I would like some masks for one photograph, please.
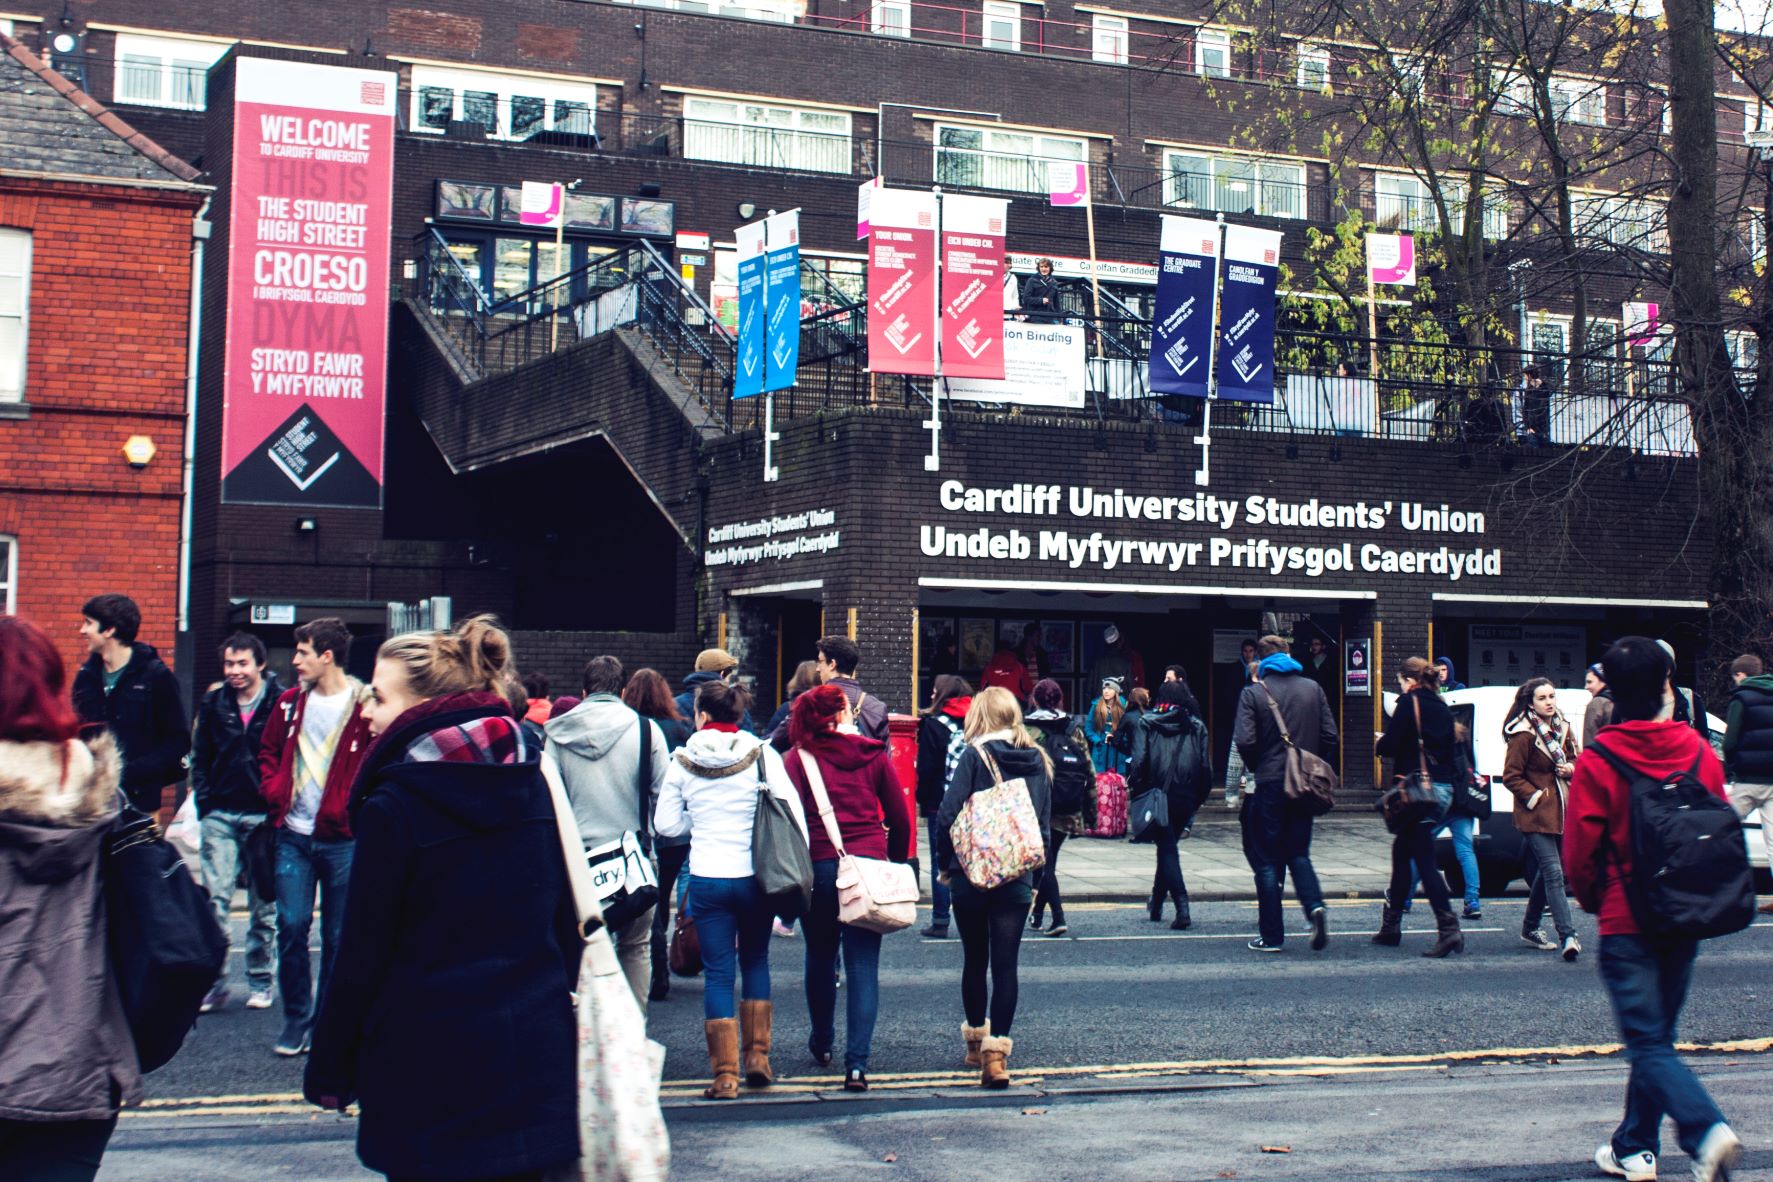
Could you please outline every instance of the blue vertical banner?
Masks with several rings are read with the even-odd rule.
[[[750,397],[763,393],[766,374],[765,282],[766,278],[765,223],[757,222],[736,228],[735,234],[738,250],[738,310],[735,352],[734,398]]]
[[[1224,263],[1220,307],[1221,333],[1217,358],[1218,381],[1217,396],[1223,399],[1270,404],[1274,401],[1276,293],[1281,232],[1227,225],[1225,234]]]
[[[1209,390],[1210,351],[1214,311],[1214,291],[1220,248],[1220,225],[1215,221],[1167,215],[1162,216],[1160,243],[1161,256],[1155,299],[1149,367],[1149,388],[1153,393],[1206,398]]]
[[[800,209],[769,216],[766,220],[766,272],[765,295],[767,334],[764,391],[772,391],[791,387],[795,383],[800,343],[801,301],[799,226]]]

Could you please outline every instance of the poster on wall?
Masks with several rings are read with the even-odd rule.
[[[1171,394],[1205,398],[1208,393],[1215,276],[1221,229],[1215,221],[1163,215],[1160,239],[1160,260],[1149,359],[1150,391],[1155,394]]]
[[[1365,236],[1366,261],[1368,277],[1373,285],[1415,286],[1416,281],[1416,259],[1413,237],[1409,234],[1380,234],[1370,233]]]
[[[801,292],[799,229],[800,209],[795,209],[769,217],[765,220],[766,256],[765,302],[767,310],[766,350],[764,391],[773,391],[791,387],[795,380],[799,357]]]
[[[1463,678],[1469,686],[1518,685],[1531,677],[1544,676],[1560,688],[1582,688],[1587,665],[1587,629],[1579,625],[1493,625],[1473,624],[1469,626],[1468,665]]]
[[[1372,642],[1369,637],[1345,640],[1345,656],[1343,678],[1343,693],[1349,696],[1369,696],[1372,692],[1371,668]]]
[[[869,367],[871,372],[931,376],[937,373],[937,242],[938,198],[934,193],[881,188],[874,194],[871,211],[867,280]]]
[[[382,494],[392,180],[398,77],[391,72],[242,57],[236,71],[223,388],[222,500],[231,503],[377,508]]]
[[[1085,329],[1081,326],[1033,321],[1004,322],[1002,345],[1004,379],[951,378],[946,385],[950,399],[1008,404],[1081,408],[1086,405],[1088,389]],[[995,301],[1001,314],[1001,301]]]
[[[943,200],[941,235],[941,320],[943,371],[949,378],[1005,379],[1003,265],[1008,202],[1002,199],[952,194]]]
[[[961,669],[969,671],[983,669],[989,664],[996,650],[993,620],[986,618],[963,618],[960,622],[960,651]]]
[[[1274,346],[1276,315],[1276,288],[1282,233],[1243,226],[1226,226],[1224,264],[1220,298],[1220,337],[1217,358],[1217,395],[1223,399],[1260,403],[1274,402]]]
[[[737,247],[737,327],[735,335],[735,352],[734,399],[762,394],[766,375],[765,355],[767,347],[765,292],[767,255],[765,223],[761,221],[738,227],[735,232]]]

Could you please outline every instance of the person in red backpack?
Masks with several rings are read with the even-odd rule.
[[[1566,877],[1584,911],[1598,916],[1600,939],[1599,964],[1631,1066],[1624,1118],[1609,1141],[1597,1149],[1594,1161],[1605,1173],[1629,1179],[1655,1179],[1663,1115],[1676,1122],[1679,1145],[1695,1160],[1694,1177],[1702,1182],[1726,1179],[1741,1153],[1741,1143],[1704,1087],[1677,1055],[1673,1045],[1677,1021],[1690,982],[1697,949],[1696,939],[1642,934],[1626,891],[1633,867],[1631,781],[1606,755],[1644,775],[1677,779],[1694,769],[1708,792],[1726,801],[1722,765],[1692,727],[1673,720],[1672,662],[1652,639],[1628,636],[1611,646],[1601,664],[1615,703],[1612,721],[1579,756],[1569,794],[1563,849]]]

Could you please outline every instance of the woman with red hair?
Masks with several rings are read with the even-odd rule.
[[[866,1072],[878,1007],[878,971],[881,933],[838,922],[837,853],[823,825],[812,820],[820,811],[809,785],[807,763],[816,762],[847,854],[904,863],[909,858],[912,816],[885,743],[858,733],[848,699],[840,687],[828,684],[809,689],[793,701],[788,733],[795,749],[783,762],[807,814],[814,883],[811,907],[803,922],[806,941],[805,986],[812,1027],[808,1050],[821,1066],[830,1064],[835,1038],[836,964],[840,943],[848,982],[846,1010],[845,1090],[866,1091]]]
[[[0,617],[0,898],[6,901],[0,928],[0,1125],[0,1179],[92,1180],[123,1106],[140,1103],[142,1090],[138,1060],[108,957],[100,871],[104,842],[119,814],[121,760],[108,733],[85,744],[68,693],[65,667],[53,643],[40,629],[15,617]]]

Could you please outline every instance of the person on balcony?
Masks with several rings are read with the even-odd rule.
[[[1029,320],[1053,322],[1060,319],[1060,286],[1054,274],[1054,264],[1050,258],[1040,258],[1036,265],[1036,274],[1024,281],[1021,293],[1021,305]]]

